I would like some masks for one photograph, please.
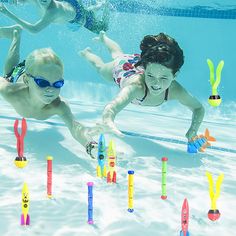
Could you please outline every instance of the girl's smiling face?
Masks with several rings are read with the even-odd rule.
[[[146,67],[144,75],[145,75],[145,82],[149,90],[152,95],[159,95],[163,92],[170,86],[172,81],[174,80],[174,76],[171,69],[167,68],[167,67],[162,65],[158,63],[148,63]]]

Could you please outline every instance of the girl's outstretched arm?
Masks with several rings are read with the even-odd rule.
[[[116,126],[115,127],[114,120],[116,115],[133,100],[142,92],[142,85],[131,84],[121,89],[116,98],[106,105],[105,109],[104,109],[102,118],[103,120],[103,127],[102,127],[104,132],[109,132],[121,136],[122,134]]]
[[[72,135],[79,143],[85,147],[88,154],[93,158],[94,158],[94,154],[96,153],[96,150],[91,150],[92,148],[96,149],[96,142],[94,142],[92,138],[89,134],[90,128],[87,128],[80,123],[76,121],[74,115],[73,115],[69,106],[65,101],[62,101],[60,105],[59,104],[58,114],[62,119]]]
[[[205,112],[205,110],[202,104],[194,97],[183,88],[178,82],[174,81],[173,81],[171,86],[170,95],[170,99],[176,99],[182,104],[186,106],[193,112],[192,116],[192,120],[191,125],[185,136],[189,140],[191,140],[192,137],[196,136],[199,128],[203,120]]]
[[[46,11],[45,15],[37,22],[34,24],[30,23],[19,18],[14,14],[7,9],[3,4],[0,4],[0,12],[4,14],[13,20],[25,29],[32,33],[36,33],[40,31],[46,27],[51,23],[53,22],[55,18],[55,14],[52,13],[54,12],[50,12],[50,13]]]

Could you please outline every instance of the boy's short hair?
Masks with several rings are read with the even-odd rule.
[[[25,69],[27,73],[33,73],[34,66],[40,64],[54,63],[54,64],[59,66],[63,69],[64,68],[63,64],[61,60],[51,48],[44,48],[40,49],[37,49],[30,53],[27,57],[25,63]]]
[[[141,57],[140,61],[136,63],[136,66],[142,65],[145,69],[147,65],[149,63],[159,63],[171,69],[172,69],[174,75],[181,68],[184,62],[184,58],[183,51],[179,46],[177,42],[171,37],[163,33],[161,33],[157,35],[148,35],[144,37],[140,44],[141,53]]]

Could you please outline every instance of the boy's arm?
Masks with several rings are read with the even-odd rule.
[[[19,18],[14,14],[7,9],[3,4],[0,4],[0,12],[1,12],[13,20],[20,25],[25,29],[32,33],[36,33],[40,31],[49,25],[54,20],[55,16],[56,15],[52,13],[54,12],[50,12],[46,11],[45,15],[37,22],[34,24],[32,24]]]
[[[103,119],[103,123],[105,126],[107,130],[104,131],[106,131],[114,133],[118,135],[122,135],[122,134],[117,128],[114,123],[115,116],[116,116],[118,112],[119,112],[125,107],[133,100],[135,99],[140,92],[142,88],[141,85],[130,84],[125,87],[121,89],[116,98],[106,105],[105,110],[104,108],[102,119]]]
[[[72,113],[70,108],[68,104],[63,101],[62,101],[60,105],[59,111],[58,114],[62,119],[67,127],[69,128],[70,132],[75,139],[82,145],[86,148],[87,153],[93,157],[91,153],[91,150],[88,150],[88,148],[94,148],[97,146],[92,144],[95,144],[95,143],[92,138],[88,135],[89,128],[84,127],[83,125],[76,121],[74,116]],[[94,145],[93,146],[93,147],[90,146],[92,145]]]
[[[192,116],[192,120],[191,125],[188,131],[185,136],[189,140],[193,137],[197,135],[198,130],[203,120],[205,112],[205,110],[201,103],[194,97],[183,88],[178,82],[174,81],[173,80],[171,87],[170,99],[175,99],[185,106],[186,106],[193,112]]]

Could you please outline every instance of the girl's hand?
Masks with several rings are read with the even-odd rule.
[[[120,130],[115,126],[114,122],[108,122],[104,123],[104,122],[100,124],[97,124],[102,130],[104,133],[110,133],[120,137],[124,137],[124,133],[123,135]]]
[[[122,132],[117,128],[113,122],[108,122],[104,123],[97,123],[95,127],[91,128],[89,128],[88,133],[91,136],[96,136],[101,134],[102,133],[106,133],[115,134],[115,135],[120,137],[124,137],[124,134],[120,133]]]

